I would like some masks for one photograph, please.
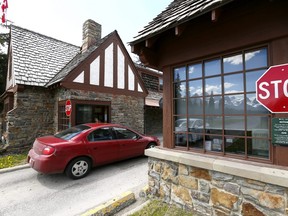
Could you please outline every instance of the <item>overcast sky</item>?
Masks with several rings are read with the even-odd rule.
[[[82,44],[82,25],[87,19],[91,19],[102,25],[102,38],[116,29],[129,53],[131,49],[126,43],[133,41],[133,37],[137,36],[138,32],[169,5],[172,0],[80,0],[8,0],[8,7],[6,15],[6,19],[13,22],[13,24],[63,41],[79,46]],[[4,27],[0,27],[1,32],[5,31]],[[4,0],[0,0],[1,4]]]

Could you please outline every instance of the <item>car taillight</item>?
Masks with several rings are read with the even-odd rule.
[[[42,154],[45,155],[50,155],[54,153],[55,152],[55,148],[48,146],[47,146],[42,150]]]

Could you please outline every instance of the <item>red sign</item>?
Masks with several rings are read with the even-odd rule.
[[[270,67],[256,82],[256,97],[257,101],[267,108],[270,112],[275,113],[288,113],[288,64],[284,64],[282,65],[278,65]]]
[[[66,116],[70,116],[72,111],[72,105],[70,100],[67,100],[65,106],[65,110]]]

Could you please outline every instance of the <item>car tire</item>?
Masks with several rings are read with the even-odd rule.
[[[156,143],[149,143],[146,148],[147,149],[153,148],[157,146]]]
[[[65,171],[66,175],[70,178],[75,180],[78,179],[82,178],[88,175],[91,169],[91,162],[89,158],[85,157],[80,157],[72,160],[68,165]]]

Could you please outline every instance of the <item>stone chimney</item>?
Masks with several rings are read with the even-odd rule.
[[[90,19],[86,21],[85,21],[83,25],[83,29],[82,46],[82,53],[86,51],[90,46],[94,44],[99,40],[101,39],[101,25]]]

